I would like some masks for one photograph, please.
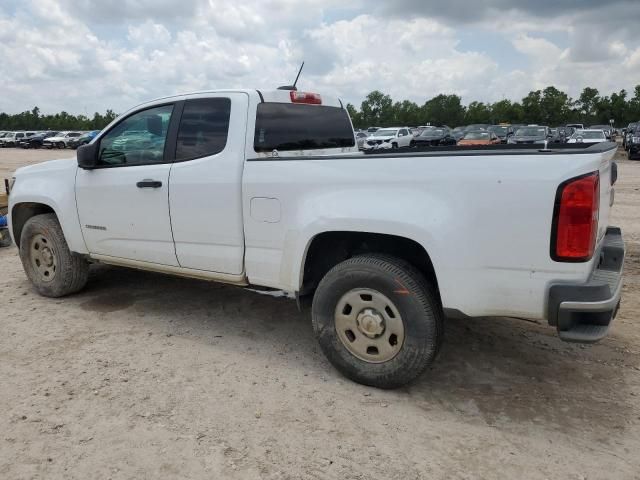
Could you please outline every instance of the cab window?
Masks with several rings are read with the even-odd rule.
[[[173,110],[173,105],[163,105],[138,112],[128,117],[118,124],[100,140],[98,166],[123,166],[162,163],[164,159],[164,148],[169,124]]]
[[[177,139],[175,161],[183,161],[212,155],[222,152],[226,146],[228,133],[231,107],[231,100],[227,98],[203,98],[203,99],[186,100],[180,123]]]
[[[254,150],[258,152],[306,150],[353,147],[355,143],[354,132],[347,112],[344,108],[312,105],[262,102],[258,105],[254,141]]]

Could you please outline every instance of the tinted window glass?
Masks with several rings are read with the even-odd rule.
[[[280,151],[318,149],[351,147],[355,145],[354,134],[346,111],[342,108],[299,104],[271,103],[260,103],[258,107],[254,140],[254,149],[258,152],[270,151],[275,149]]]
[[[185,105],[180,124],[176,149],[176,160],[187,160],[216,154],[224,150],[227,140],[229,125],[231,102],[229,98],[207,98],[205,99],[188,100]]]
[[[134,165],[160,163],[164,161],[164,146],[168,127],[173,109],[173,105],[165,105],[135,113],[118,124],[103,137],[100,141],[98,165],[108,166],[125,165]]]

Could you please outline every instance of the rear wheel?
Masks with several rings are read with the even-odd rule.
[[[393,388],[401,386],[415,379],[433,362],[441,344],[443,331],[443,315],[434,289],[419,271],[405,261],[387,255],[367,255],[352,258],[339,264],[329,271],[319,284],[314,297],[312,311],[314,331],[323,351],[331,363],[345,376],[359,383],[381,388]]]
[[[49,297],[59,297],[80,291],[86,284],[88,279],[89,265],[85,259],[70,252],[60,225],[55,214],[43,214],[32,217],[28,220],[23,228],[20,240],[20,256],[26,275],[41,295]]]

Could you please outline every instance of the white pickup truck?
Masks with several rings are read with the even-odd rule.
[[[296,91],[231,90],[206,92],[163,98],[135,107],[111,123],[89,145],[79,148],[76,159],[53,161],[17,170],[10,195],[9,225],[27,276],[41,295],[57,297],[77,292],[87,284],[90,264],[97,262],[245,286],[282,290],[302,305],[311,304],[313,327],[323,351],[338,370],[355,381],[384,388],[398,387],[417,377],[437,357],[447,317],[507,316],[549,321],[564,341],[594,342],[605,336],[619,305],[624,247],[619,229],[607,226],[616,177],[615,144],[579,145],[475,147],[471,150],[443,147],[358,153],[349,116],[340,99]]]

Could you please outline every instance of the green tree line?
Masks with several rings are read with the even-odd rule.
[[[457,126],[478,123],[533,123],[554,126],[570,123],[607,124],[613,118],[616,126],[625,126],[630,122],[640,120],[640,85],[636,85],[632,96],[624,89],[603,97],[596,88],[585,87],[577,99],[573,99],[553,86],[549,86],[542,90],[531,91],[519,102],[505,99],[492,103],[473,101],[465,106],[460,96],[453,94],[440,94],[426,101],[423,105],[407,100],[394,102],[390,96],[377,90],[368,94],[358,110],[353,104],[347,106],[355,128],[366,128],[370,126],[403,125],[415,126],[426,124]],[[31,110],[15,114],[0,113],[0,130],[98,130],[103,128],[117,116],[112,110],[107,110],[105,114],[95,113],[92,118],[85,115],[74,115],[64,112],[42,115],[37,106]]]
[[[101,114],[97,112],[91,118],[85,115],[73,115],[64,111],[59,113],[53,114],[42,115],[39,108],[36,106],[32,110],[14,114],[0,113],[0,130],[100,130],[118,116],[111,110],[107,110],[105,114]]]
[[[633,121],[640,121],[640,85],[636,85],[632,97],[624,89],[603,97],[598,90],[590,87],[584,88],[578,99],[573,99],[564,92],[552,86],[543,89],[529,92],[520,102],[505,99],[492,103],[473,101],[465,106],[460,96],[453,94],[440,94],[428,100],[422,105],[407,100],[394,102],[390,96],[378,91],[374,91],[368,94],[358,110],[352,103],[347,105],[355,128],[366,128],[370,126],[378,126],[401,125],[414,126],[427,124],[457,126],[481,123],[497,124],[502,123],[521,123],[557,126],[569,123],[582,123],[586,125],[608,124],[612,118],[616,126],[622,127]]]

